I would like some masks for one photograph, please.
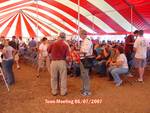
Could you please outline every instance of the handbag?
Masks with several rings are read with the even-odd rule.
[[[93,58],[85,58],[81,60],[82,64],[83,64],[84,68],[89,69],[93,66]]]

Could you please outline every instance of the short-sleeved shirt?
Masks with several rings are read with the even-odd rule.
[[[54,60],[66,60],[66,57],[69,56],[69,48],[65,41],[61,39],[59,40],[58,40],[52,43],[48,48],[48,53],[52,54],[51,55],[51,59]]]
[[[135,58],[144,59],[147,57],[147,53],[148,41],[143,37],[138,37],[135,42],[134,44],[134,48],[136,48]]]
[[[32,47],[30,48],[35,47],[36,47],[36,43],[37,44],[35,40],[31,40],[28,45],[30,46],[28,47]]]
[[[80,51],[86,53],[86,56],[90,56],[93,55],[93,44],[90,38],[88,37],[84,39],[81,45],[81,47]],[[81,56],[81,60],[83,58],[82,54]]]
[[[48,48],[46,44],[44,45],[42,42],[39,47],[39,49],[41,52],[40,58],[41,56],[46,57],[48,55],[47,48]]]
[[[10,46],[17,50],[19,49],[19,43],[14,41],[10,41],[9,44]]]
[[[123,68],[128,68],[127,58],[126,58],[125,54],[120,54],[117,58],[117,62],[120,61],[122,61],[123,62],[121,66]]]
[[[13,59],[13,54],[14,48],[10,46],[7,46],[6,48],[6,46],[3,48],[5,52],[3,55],[4,55],[3,59],[5,60],[9,60]]]

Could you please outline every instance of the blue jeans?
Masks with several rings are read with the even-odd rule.
[[[109,80],[113,80],[113,78],[111,72],[111,71],[117,67],[114,66],[110,66],[107,70],[107,75],[108,73]]]
[[[120,74],[124,74],[128,73],[128,68],[113,68],[111,71],[111,73],[113,77],[116,84],[120,82],[121,80],[119,76]]]
[[[82,65],[82,61],[80,64],[81,78],[83,86],[82,87],[82,91],[85,92],[90,92],[90,83],[89,70],[91,69],[85,68],[84,69],[83,63]]]
[[[10,85],[14,83],[15,83],[15,81],[14,74],[12,68],[14,61],[13,63],[13,59],[9,59],[11,60],[4,60],[3,63],[3,67],[6,79],[7,83]]]
[[[95,71],[99,74],[105,74],[106,72],[106,60],[103,60],[99,61],[94,61],[94,65]]]
[[[80,65],[74,62],[73,62],[72,66],[73,70],[72,69],[73,73],[74,74],[76,75],[74,76],[79,76],[80,74]]]

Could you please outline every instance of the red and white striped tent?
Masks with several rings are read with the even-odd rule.
[[[10,37],[14,35],[18,36],[27,37],[35,37],[50,36],[58,34],[61,31],[63,31],[69,35],[77,34],[79,29],[84,29],[90,34],[126,34],[131,32],[137,29],[143,29],[146,33],[150,33],[150,0],[0,0],[0,36]]]

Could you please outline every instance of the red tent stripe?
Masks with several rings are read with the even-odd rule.
[[[0,27],[10,20],[12,18],[16,16],[11,16],[9,17],[2,22],[0,22]]]
[[[77,12],[70,8],[56,1],[52,1],[42,0],[45,2],[51,5],[56,7],[65,12],[77,19],[78,15],[78,12]],[[90,28],[92,29],[93,27],[93,23],[84,16],[80,14],[80,21]],[[96,25],[95,24],[95,29],[93,29],[99,33],[107,33],[104,31]]]
[[[115,21],[115,20],[106,14],[106,12],[101,11],[98,7],[93,4],[97,2],[91,2],[87,0],[80,0],[80,6],[89,12],[94,16],[101,20],[107,25],[115,31],[115,33],[127,33],[130,24],[129,23],[133,24],[133,28],[142,29],[148,33],[150,33],[150,16],[149,12],[150,2],[149,0],[139,0],[141,1],[135,0],[105,0],[105,2],[111,6],[115,10],[126,20],[129,22],[127,26],[125,26],[125,23],[122,24],[126,27],[122,27],[120,22],[119,24],[119,19]],[[21,13],[21,10],[27,10],[32,12],[36,15],[37,11],[33,9],[37,8],[37,4],[35,3],[38,3],[38,10],[39,9],[46,11],[54,15],[63,20],[65,20],[62,22],[58,21],[48,15],[41,12],[39,12],[39,16],[41,16],[52,22],[60,27],[73,34],[77,33],[76,32],[75,29],[79,29],[78,28],[78,25],[71,20],[65,15],[64,15],[58,11],[53,9],[53,8],[42,5],[41,2],[46,3],[57,8],[62,11],[75,18],[76,19],[78,19],[78,12],[73,9],[73,7],[70,8],[67,4],[66,0],[66,5],[56,0],[43,0],[38,2],[29,0],[16,1],[4,0],[0,0],[0,4],[4,4],[0,6],[0,15],[1,13],[0,20],[0,27],[7,22],[6,19],[14,18],[16,15]],[[97,23],[93,22],[91,18],[90,21],[86,15],[87,14],[80,14],[80,22],[99,34],[114,34],[112,33],[107,33],[107,29],[103,30],[101,26]],[[29,16],[32,17],[29,19],[35,19],[32,21],[36,21],[45,27],[50,29],[50,28],[57,32],[56,29],[54,29],[50,26],[41,20],[36,20],[33,16]],[[17,30],[21,26],[22,28],[22,26],[18,24],[21,23],[19,14],[18,17],[18,21],[16,25]],[[78,5],[78,0],[70,0],[69,2],[71,2],[75,4],[73,5]],[[5,29],[1,32],[4,34],[9,31],[10,28]],[[132,23],[131,21],[131,6],[133,9],[132,18],[133,16]],[[15,31],[16,35],[22,34],[21,31]],[[70,25],[73,29],[72,29],[68,26],[66,26],[66,23]],[[43,34],[45,34],[43,30],[44,29],[40,29]],[[5,2],[9,4],[10,5],[5,5]],[[124,22],[125,22],[124,20],[120,20]],[[33,32],[33,28],[32,31],[30,32]],[[62,23],[65,22],[65,24]],[[83,28],[83,27],[84,26],[80,27]]]
[[[1,3],[3,3],[9,0],[0,0]]]
[[[17,37],[22,36],[21,27],[21,15],[19,13],[18,21],[17,22],[15,34]]]
[[[79,27],[69,19],[62,14],[50,8],[45,7],[39,4],[38,8],[49,12],[50,13],[55,15],[63,20],[65,20],[65,22],[69,24],[76,29]],[[36,7],[36,4],[32,4],[31,6]]]
[[[74,34],[76,33],[70,29],[58,21],[52,18],[47,15],[40,12],[38,12],[38,14],[46,19],[47,19],[59,26],[68,31]],[[36,11],[28,9],[25,10],[32,11],[30,12],[36,13]]]
[[[0,7],[0,10],[3,11],[4,9],[11,8],[12,6],[16,6],[21,4],[24,3],[31,1],[29,0],[25,0],[21,1],[14,3],[11,4],[3,7]],[[7,0],[3,0],[5,1]],[[0,2],[1,2],[1,1],[0,0]],[[9,9],[9,10],[10,10],[11,9]]]
[[[62,24],[58,24],[58,21],[54,21],[55,20],[51,18],[53,20],[53,22],[57,22],[55,23],[61,26],[59,27],[61,27],[68,31],[72,33],[76,33],[74,32]],[[13,8],[11,9],[22,8],[24,6],[28,6],[32,4],[30,3],[28,4],[19,6],[15,8]],[[31,5],[35,7],[36,7],[36,4]],[[33,12],[36,13],[36,11]]]
[[[60,18],[64,20],[66,21],[64,22],[66,22],[76,29],[78,28],[78,26],[70,20],[61,14],[49,8],[42,6],[39,4],[38,7],[39,8],[47,11],[53,14],[58,16]],[[14,7],[16,8],[11,8],[11,10],[18,8],[22,8],[26,6],[31,6],[36,7],[36,4],[30,3],[27,4]],[[10,10],[9,8],[8,11]],[[7,11],[7,10],[6,9],[6,11]]]
[[[131,23],[131,9],[129,5],[131,4],[129,4],[126,2],[124,1],[126,0],[118,0],[114,2],[115,1],[105,0],[106,2],[114,8],[116,9],[114,10],[116,10],[127,20]],[[135,11],[135,8],[133,11],[133,25],[139,29],[143,28],[144,26],[144,29],[150,29],[150,27],[145,23],[144,22]],[[121,6],[119,5],[114,5],[117,4],[121,4]]]
[[[83,0],[80,1],[80,6],[84,8],[94,15],[95,16],[100,19],[114,30],[117,31],[125,32],[125,29],[124,29],[117,23],[108,16],[103,12],[92,4],[90,3],[86,0],[83,1]],[[76,0],[70,0],[76,4],[78,4],[78,1]],[[95,28],[95,24],[93,27]]]
[[[30,37],[35,37],[36,35],[31,26],[25,18],[26,17],[22,16],[27,29],[29,32]]]
[[[50,34],[42,28],[39,26],[36,25],[38,24],[31,19],[25,15],[23,13],[23,17],[24,16],[30,20],[34,25],[38,27],[38,28],[45,36],[49,36]]]
[[[13,16],[17,14],[17,12],[12,12],[14,13],[9,13],[2,16],[0,16],[0,21],[6,18],[10,18],[8,17]]]
[[[1,34],[2,36],[6,36],[8,33],[12,25],[16,18],[18,14],[9,22],[9,23],[6,28],[5,28]]]
[[[38,20],[34,18],[29,15],[24,14],[26,15],[26,16],[31,18],[41,24],[48,29],[57,34],[58,34],[58,32],[50,27],[51,26],[48,26]]]

